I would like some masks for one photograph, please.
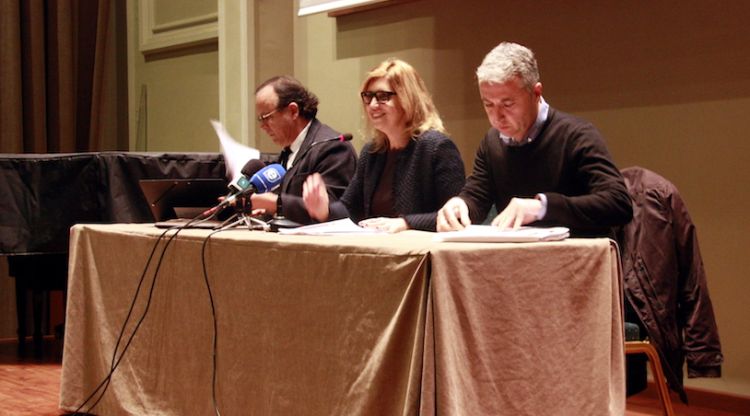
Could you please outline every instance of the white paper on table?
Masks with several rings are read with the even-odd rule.
[[[524,242],[555,241],[562,240],[569,237],[569,229],[565,227],[552,227],[548,228],[532,227],[521,227],[515,230],[511,229],[502,229],[489,225],[471,225],[466,228],[458,231],[440,232],[433,237],[433,240],[439,242]]]
[[[241,170],[250,159],[259,159],[260,153],[258,150],[245,145],[238,142],[230,136],[223,125],[218,120],[211,120],[211,123],[220,141],[222,152],[224,157],[227,174],[232,177],[231,182],[235,182],[242,175]]]
[[[278,230],[280,234],[295,235],[331,235],[354,234],[383,234],[385,231],[361,227],[352,222],[348,217],[344,219],[336,220],[327,222],[303,226],[295,228],[282,229]]]

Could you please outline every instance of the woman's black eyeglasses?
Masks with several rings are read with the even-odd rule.
[[[364,104],[369,105],[372,101],[374,97],[378,103],[383,104],[389,102],[393,96],[398,95],[394,92],[390,91],[384,91],[378,90],[380,91],[364,91],[360,94]]]

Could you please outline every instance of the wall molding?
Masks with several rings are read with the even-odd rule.
[[[210,13],[156,25],[155,20],[154,0],[139,0],[139,49],[144,54],[174,50],[200,45],[218,42],[218,13]]]

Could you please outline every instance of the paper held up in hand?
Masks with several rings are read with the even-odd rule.
[[[439,242],[526,242],[555,241],[562,240],[569,237],[569,229],[565,227],[553,227],[549,228],[529,227],[522,227],[516,230],[508,229],[500,229],[496,227],[488,225],[471,225],[466,228],[458,231],[440,232],[433,237],[433,240]]]
[[[232,177],[231,182],[234,182],[242,175],[241,170],[250,159],[260,159],[260,152],[256,149],[247,146],[238,142],[232,138],[221,123],[215,120],[210,121],[220,141],[222,153],[224,157],[227,175]]]
[[[368,228],[361,227],[354,223],[348,218],[293,228],[279,230],[279,234],[296,235],[334,235],[357,234],[383,234],[384,231]]]

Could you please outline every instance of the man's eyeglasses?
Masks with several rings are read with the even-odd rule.
[[[280,108],[277,108],[267,113],[257,116],[257,121],[262,124],[266,122],[270,119],[273,114],[280,110]]]
[[[378,90],[380,91],[364,91],[360,94],[364,104],[369,105],[372,101],[373,98],[375,98],[379,104],[384,104],[390,101],[393,96],[398,95],[394,92],[390,91],[384,91]]]

